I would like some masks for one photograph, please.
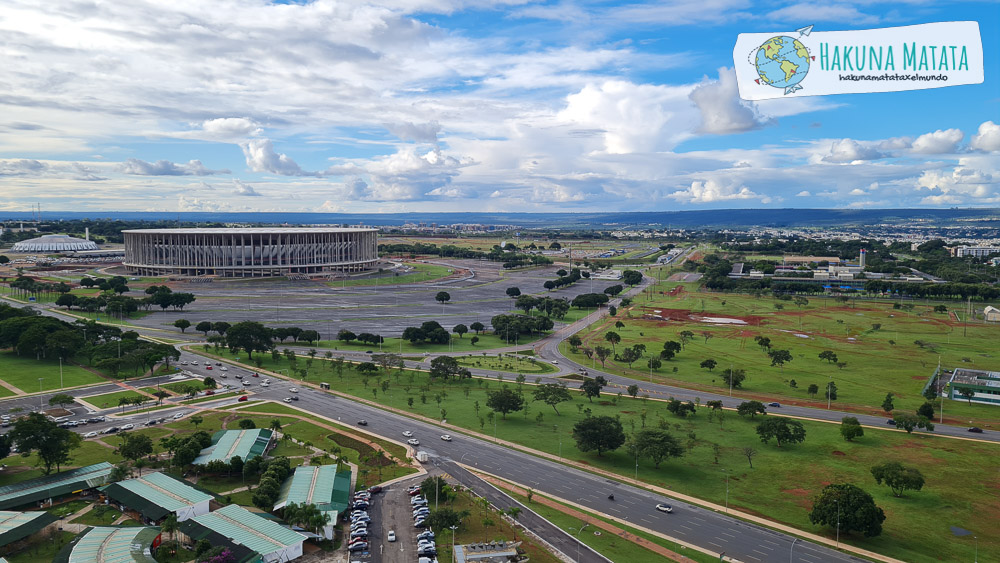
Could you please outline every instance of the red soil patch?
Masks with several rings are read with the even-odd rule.
[[[666,294],[669,296],[676,296],[683,292],[684,290],[683,286],[677,286],[669,292]]]
[[[687,322],[699,322],[688,309],[673,309],[658,307],[642,307],[642,318],[649,320],[676,321]],[[705,315],[714,318],[723,318],[739,320],[745,322],[747,325],[758,326],[762,325],[765,319],[764,317],[752,315],[742,316],[727,315],[723,316],[717,315]],[[723,323],[707,323],[700,323],[709,326],[727,326]]]
[[[839,456],[846,456],[846,454],[844,452],[835,450],[835,451],[832,452],[832,455]]]

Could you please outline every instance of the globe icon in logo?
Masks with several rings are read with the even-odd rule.
[[[787,94],[803,88],[798,84],[807,76],[810,64],[810,56],[806,47],[797,39],[786,36],[776,36],[767,40],[757,49],[754,62],[759,78],[758,83],[778,88],[783,88]]]

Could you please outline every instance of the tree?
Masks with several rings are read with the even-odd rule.
[[[178,529],[178,523],[176,513],[170,513],[160,524],[162,533],[168,534],[168,535],[172,541]]]
[[[783,365],[788,362],[792,361],[793,357],[788,350],[771,350],[767,353],[771,360],[771,366],[779,366],[783,373]]]
[[[598,359],[602,364],[602,368],[605,364],[605,360],[612,354],[612,350],[602,346],[595,346],[594,351]]]
[[[876,505],[872,496],[855,485],[849,484],[832,484],[826,486],[814,500],[813,509],[808,517],[813,524],[837,526],[839,530],[845,532],[858,531],[863,533],[865,537],[874,537],[880,535],[882,531],[882,523],[886,518],[884,512]]]
[[[554,281],[550,280],[546,280],[543,284],[543,286],[546,290],[550,291],[556,287],[556,283]]]
[[[616,344],[621,342],[621,337],[617,332],[609,331],[604,335],[604,339],[612,345],[612,352],[616,354],[615,349]]]
[[[842,418],[842,423],[839,431],[846,441],[851,442],[855,438],[864,436],[864,431],[856,417],[846,416]]]
[[[206,337],[208,333],[213,329],[213,324],[209,321],[200,321],[195,327],[196,331],[203,332]]]
[[[439,291],[435,296],[436,301],[443,304],[450,301],[451,297],[449,293],[444,291]]]
[[[626,284],[630,286],[634,286],[640,284],[644,276],[639,271],[633,270],[626,270],[622,272],[622,281]]]
[[[241,419],[238,424],[240,429],[248,430],[255,429],[256,425],[254,421],[250,419]]]
[[[203,417],[199,415],[193,415],[188,419],[190,423],[191,423],[197,428],[203,421]]]
[[[779,447],[784,443],[800,443],[804,441],[806,434],[804,427],[799,421],[777,417],[769,417],[757,425],[756,432],[760,437],[762,442],[768,443],[771,438],[775,439]]]
[[[753,468],[752,463],[752,458],[756,456],[758,452],[754,448],[750,447],[745,447],[741,450],[743,454],[747,459],[751,469]]]
[[[753,400],[742,402],[737,408],[737,413],[741,416],[750,415],[752,419],[757,414],[766,414],[766,406],[760,401]]]
[[[541,401],[551,406],[558,416],[560,414],[556,407],[559,403],[573,400],[565,383],[559,382],[557,383],[548,383],[537,386],[533,392],[533,399]]]
[[[441,530],[459,526],[464,519],[470,515],[469,510],[457,511],[449,507],[440,507],[431,511],[426,520],[429,527],[436,530]]]
[[[229,323],[224,321],[219,321],[221,322],[216,322],[212,324],[212,330],[216,331],[220,335],[225,335],[230,327],[233,326]]]
[[[454,326],[452,331],[460,336],[460,338],[464,338],[464,334],[468,332],[469,328],[463,324],[459,324]]]
[[[710,358],[705,360],[700,363],[700,367],[707,369],[711,371],[717,366],[717,362],[713,359]]]
[[[575,353],[582,344],[582,339],[577,335],[573,335],[566,339],[571,348],[571,351]]]
[[[662,361],[656,357],[650,357],[647,361],[647,366],[652,370],[659,370],[662,365]]]
[[[311,530],[318,534],[323,527],[330,523],[330,513],[325,511],[320,511],[316,505],[311,503],[289,503],[283,510],[282,515],[287,523],[301,526],[302,528]]]
[[[918,469],[910,467],[906,467],[897,462],[885,462],[871,468],[871,472],[877,484],[882,485],[884,483],[889,486],[894,496],[901,497],[905,490],[913,490],[917,491],[921,490],[925,482],[924,477]]]
[[[218,385],[215,379],[210,376],[206,376],[202,381],[204,387],[210,389],[215,389]]]
[[[637,384],[633,384],[628,386],[626,390],[629,395],[633,398],[636,398],[639,390],[639,386]]]
[[[52,396],[49,400],[49,404],[54,406],[56,405],[61,406],[73,403],[75,399],[71,395],[63,393],[59,393]]]
[[[894,409],[893,397],[894,397],[893,393],[889,392],[886,396],[881,405],[881,407],[884,411],[887,414],[891,413]]]
[[[580,451],[585,452],[596,450],[599,457],[605,451],[612,451],[620,447],[626,440],[622,425],[618,419],[608,416],[592,416],[579,421],[574,425],[572,435]]]
[[[807,393],[812,396],[815,397],[815,396],[818,392],[819,388],[817,384],[810,384],[807,389]]]
[[[485,330],[485,325],[479,321],[472,323],[468,326],[472,330],[478,335]]]
[[[441,378],[447,380],[449,377],[460,374],[461,368],[458,362],[454,357],[446,356],[439,356],[432,359],[430,363],[430,370],[429,374],[431,378]]]
[[[826,387],[825,397],[831,400],[837,400],[837,387],[835,382],[829,381]]]
[[[338,332],[337,339],[349,345],[352,341],[357,339],[357,335],[351,331],[346,329],[342,329]]]
[[[252,359],[252,352],[263,352],[271,349],[273,345],[271,334],[271,330],[266,327],[261,323],[253,321],[244,321],[235,324],[228,328],[226,340],[231,351],[235,352],[242,349],[247,352],[247,357]]]
[[[506,295],[512,298],[515,298],[521,295],[521,290],[517,287],[510,287],[506,289]]]
[[[918,417],[924,417],[928,419],[933,419],[934,415],[934,406],[929,402],[925,402],[917,409],[916,413]]]
[[[819,353],[819,358],[822,360],[826,360],[830,363],[835,363],[839,360],[837,356],[832,350],[825,350]]]
[[[478,336],[473,336],[470,340],[471,345],[475,346],[480,340]]]
[[[904,429],[907,433],[911,433],[916,428],[927,429],[925,430],[932,431],[934,427],[933,423],[926,417],[912,415],[904,413],[894,413],[893,419],[897,428]]]
[[[505,387],[496,391],[489,391],[486,405],[495,411],[500,412],[505,420],[507,413],[514,412],[522,410],[524,403],[524,399],[520,394],[512,390]]]
[[[581,385],[581,389],[592,404],[594,397],[599,397],[601,391],[607,384],[607,380],[602,376],[598,376],[595,378],[585,378],[583,383]]]
[[[975,390],[970,388],[960,387],[958,391],[960,395],[968,400],[968,403],[971,407],[971,399],[975,397]]]
[[[185,319],[177,319],[172,325],[182,330],[182,333],[185,332],[186,328],[190,327],[192,323]]]
[[[146,435],[125,432],[120,435],[122,441],[115,452],[134,463],[138,460],[153,453],[153,444],[151,438]]]
[[[742,388],[742,383],[746,377],[746,373],[744,369],[738,368],[728,368],[723,370],[721,375],[724,383],[733,388]]]
[[[654,467],[658,468],[661,462],[668,457],[680,457],[683,453],[683,448],[678,440],[665,430],[648,428],[639,431],[634,438],[632,446],[640,456],[647,457],[654,462]]]
[[[59,428],[57,424],[41,413],[33,412],[18,420],[9,434],[11,440],[21,453],[34,452],[38,454],[38,463],[44,466],[43,473],[47,475],[51,473],[52,465],[56,466],[57,471],[70,460],[70,451],[80,446],[82,440],[79,434],[63,428]]]

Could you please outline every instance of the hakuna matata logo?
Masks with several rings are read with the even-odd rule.
[[[809,71],[811,61],[815,60],[808,49],[799,39],[812,33],[813,25],[796,30],[799,34],[798,38],[783,35],[770,38],[749,54],[748,62],[754,66],[759,77],[755,80],[756,84],[761,84],[784,90],[784,95],[803,89],[801,83],[806,77]]]

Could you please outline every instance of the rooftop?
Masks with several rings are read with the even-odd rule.
[[[108,479],[113,468],[112,464],[104,462],[93,465],[69,470],[54,474],[18,483],[0,487],[0,509],[23,505],[47,498],[64,494],[83,489],[92,488],[107,483]]]
[[[283,485],[278,500],[274,506],[275,510],[283,508],[288,504],[313,504],[323,511],[330,511],[343,512],[349,506],[349,492],[351,476],[350,470],[338,471],[338,465],[326,465],[322,466],[299,466]],[[335,521],[335,515],[330,518]]]
[[[247,430],[221,430],[213,435],[213,444],[202,450],[199,456],[194,460],[193,465],[204,465],[216,460],[228,462],[235,456],[240,456],[243,461],[247,461],[252,458],[263,454],[272,436],[271,429],[257,429]]]
[[[55,563],[155,563],[155,559],[150,554],[149,547],[159,534],[159,528],[151,527],[95,527],[89,529],[75,539],[63,549],[55,559]]]
[[[63,234],[49,234],[43,236],[22,241],[16,243],[12,246],[11,251],[24,253],[33,252],[57,252],[77,250],[96,250],[100,247],[92,241],[78,238]]]
[[[0,511],[0,547],[4,546],[24,538],[42,529],[49,524],[59,519],[55,516],[43,511],[31,512],[20,512]]]
[[[141,512],[145,516],[154,520],[202,502],[212,500],[212,495],[203,492],[180,480],[157,471],[138,478],[111,484],[103,490],[111,498]]]
[[[318,233],[361,232],[377,232],[376,228],[360,227],[334,227],[292,228],[276,227],[274,228],[188,228],[166,229],[137,229],[123,230],[122,233],[165,234],[269,234],[279,233],[283,234]]]
[[[989,387],[996,387],[1000,388],[1000,372],[980,370],[974,370],[963,368],[955,368],[949,383],[984,386]]]
[[[189,520],[222,536],[237,544],[248,548],[263,555],[269,554],[305,541],[306,537],[271,520],[266,519],[240,506],[234,504]]]

